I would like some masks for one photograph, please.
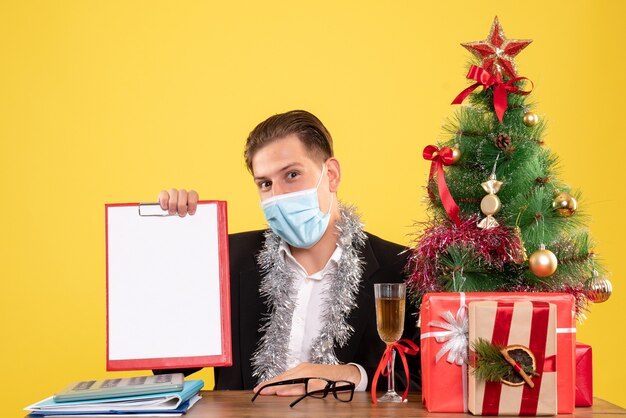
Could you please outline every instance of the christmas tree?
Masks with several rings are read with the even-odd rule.
[[[445,139],[424,149],[424,158],[431,161],[430,177],[427,187],[430,217],[417,240],[407,267],[409,275],[407,282],[417,305],[425,293],[447,291],[473,291],[564,292],[573,294],[576,298],[579,318],[583,317],[588,301],[599,302],[606,300],[611,292],[610,284],[593,250],[593,244],[586,228],[587,218],[578,208],[579,194],[558,178],[558,158],[544,144],[545,121],[534,113],[534,105],[528,100],[534,84],[528,79],[519,75],[513,58],[532,41],[507,39],[496,16],[486,40],[461,44],[475,56],[467,76],[473,83],[456,97],[452,104],[460,105],[444,127]]]

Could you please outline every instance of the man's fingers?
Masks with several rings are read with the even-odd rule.
[[[278,396],[296,396],[304,394],[304,385],[301,384],[297,385],[290,385],[272,386],[265,388],[261,391],[260,395],[265,396],[277,395]],[[261,385],[253,389],[255,393],[263,385]]]
[[[170,197],[169,193],[165,190],[164,190],[159,193],[158,197],[158,201],[162,210],[168,210],[169,198]]]
[[[254,386],[253,390],[255,393],[262,387],[266,385],[277,381],[284,380],[281,375],[278,376],[273,378],[259,384],[255,387]],[[267,388],[263,390],[262,394],[275,394],[275,390],[276,388],[277,387],[273,386]]]
[[[292,385],[278,386],[276,391],[276,395],[281,396],[297,396],[302,395],[305,393],[303,384],[298,384],[300,385]]]
[[[178,190],[173,188],[171,189],[161,191],[158,196],[158,202],[162,210],[167,210],[170,215],[178,214],[181,218],[187,215],[194,215],[196,211],[199,198],[197,191],[191,190],[188,192],[184,189]]]
[[[194,190],[190,190],[188,194],[187,200],[188,200],[187,204],[187,208],[189,215],[194,215],[196,211],[199,198],[198,193]]]
[[[255,393],[264,386],[272,383],[290,379],[289,374],[289,370],[273,378],[259,384],[253,389]],[[271,386],[264,389],[261,394],[264,395],[275,395],[277,390],[280,386]]]
[[[178,202],[177,207],[178,215],[181,217],[185,217],[187,213],[188,209],[187,202],[188,195],[186,190],[185,189],[181,189],[178,193]]]
[[[270,387],[265,388],[261,391],[260,395],[275,395],[276,393],[277,386],[272,386]],[[262,384],[254,388],[253,390],[255,393],[259,391],[259,389],[264,385]]]
[[[178,200],[178,190],[173,188],[169,191],[170,198],[169,196],[169,200],[168,209],[170,215],[171,215],[175,214],[177,210]]]

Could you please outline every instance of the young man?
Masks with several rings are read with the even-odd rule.
[[[245,159],[259,191],[261,205],[269,226],[268,230],[232,234],[229,238],[230,255],[233,367],[215,369],[216,389],[258,389],[265,383],[303,377],[322,377],[333,380],[346,380],[354,382],[358,391],[368,388],[385,347],[377,334],[373,288],[373,283],[405,281],[402,272],[407,258],[401,254],[404,248],[364,232],[354,208],[343,205],[336,197],[341,178],[340,163],[333,155],[332,138],[320,120],[306,111],[293,111],[269,117],[251,132],[246,142]],[[198,198],[197,192],[172,189],[159,193],[161,208],[180,216],[195,214]],[[304,385],[283,385],[263,389],[262,394],[295,395],[304,393]],[[415,321],[407,306],[405,320],[404,337],[419,342]],[[419,359],[410,358],[413,388],[419,385]],[[403,372],[397,374],[398,380],[405,381]]]

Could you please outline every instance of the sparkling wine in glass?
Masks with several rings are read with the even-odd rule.
[[[404,325],[406,288],[404,283],[382,283],[374,285],[376,310],[377,330],[382,341],[389,345],[398,341],[402,336]],[[382,397],[378,398],[378,402],[402,402],[402,397],[395,392],[394,372],[395,352],[394,350],[387,366],[388,376],[388,390]]]

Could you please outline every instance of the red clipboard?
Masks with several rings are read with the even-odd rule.
[[[226,201],[199,201],[196,214],[182,218],[176,215],[170,216],[156,204],[125,203],[105,205],[106,234],[107,314],[107,370],[113,371],[218,366],[232,366],[229,270],[229,258]]]

